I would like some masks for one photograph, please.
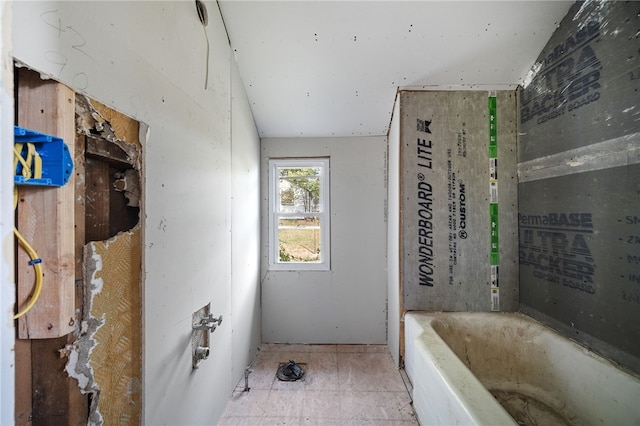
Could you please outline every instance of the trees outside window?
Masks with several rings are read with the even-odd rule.
[[[306,269],[329,270],[329,175],[329,158],[307,158],[305,159],[273,159],[269,161],[270,204],[270,269]]]

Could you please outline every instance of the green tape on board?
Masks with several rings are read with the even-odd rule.
[[[499,281],[498,277],[499,263],[499,234],[498,211],[498,179],[497,162],[498,151],[497,128],[497,98],[494,96],[489,96],[488,100],[489,118],[489,152],[490,202],[489,206],[490,224],[490,242],[491,246],[490,253],[490,265],[491,275],[490,279],[491,285],[491,311],[499,311]]]
[[[497,97],[491,96],[488,101],[489,113],[489,158],[497,158],[497,152],[498,154],[497,145]]]
[[[498,265],[499,259],[499,241],[498,237],[499,235],[498,212],[498,203],[490,203],[490,213],[491,233],[490,231],[491,239],[490,237],[491,245],[491,265]]]

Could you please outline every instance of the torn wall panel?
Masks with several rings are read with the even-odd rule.
[[[141,295],[140,289],[141,267],[141,233],[139,225],[130,232],[120,234],[111,240],[89,244],[86,249],[93,252],[92,256],[101,256],[103,269],[95,271],[94,279],[103,279],[103,290],[94,296],[90,316],[104,318],[104,325],[95,333],[96,345],[92,353],[91,360],[95,373],[95,378],[101,391],[97,407],[107,424],[126,423],[139,424],[141,411]]]
[[[91,100],[91,104],[102,117],[109,122],[113,130],[116,139],[132,145],[139,149],[141,148],[138,137],[139,133],[139,122],[128,117],[118,112],[95,100]]]
[[[98,136],[117,145],[127,154],[129,163],[133,165],[136,169],[140,170],[141,166],[141,146],[139,141],[140,123],[122,114],[115,111],[96,101],[77,95],[76,116],[78,131],[88,136]]]
[[[85,194],[86,202],[85,224],[87,241],[105,240],[135,226],[139,220],[141,187],[140,183],[141,147],[139,140],[140,124],[134,120],[84,97],[78,96],[76,111],[77,117],[78,132],[85,136],[86,178]],[[94,103],[100,108],[100,112],[94,107]]]
[[[133,230],[119,234],[115,237],[106,241],[92,242],[85,246],[85,280],[88,284],[85,300],[85,318],[82,324],[81,337],[69,348],[69,359],[67,370],[70,376],[77,379],[82,391],[93,395],[89,424],[139,424],[141,417],[142,328],[140,279],[141,275],[141,229],[137,225]]]
[[[139,424],[141,417],[141,337],[142,333],[141,278],[141,228],[139,224],[139,203],[133,208],[127,206],[127,196],[140,198],[139,167],[141,155],[137,132],[139,125],[129,118],[105,109],[100,114],[88,99],[78,96],[76,119],[82,147],[83,172],[82,187],[77,189],[77,202],[83,212],[85,232],[77,238],[84,255],[81,261],[84,292],[82,322],[76,333],[78,338],[68,345],[65,352],[68,358],[66,369],[69,376],[76,379],[81,392],[91,395],[88,424]],[[129,128],[135,128],[133,135],[118,135],[110,120],[129,123]],[[105,119],[102,114],[116,118]],[[131,138],[129,143],[123,138]]]

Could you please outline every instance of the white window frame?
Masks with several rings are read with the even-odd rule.
[[[312,271],[330,271],[330,181],[329,177],[330,171],[329,157],[316,158],[291,158],[281,159],[277,158],[269,159],[269,270]],[[319,217],[321,226],[320,239],[320,262],[280,262],[278,229],[279,219],[285,217],[299,215],[295,213],[289,213],[279,212],[280,199],[278,167],[298,167],[302,168],[321,167],[320,180],[319,208],[320,212],[311,214]]]

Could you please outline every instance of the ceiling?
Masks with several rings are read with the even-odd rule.
[[[251,106],[260,137],[303,137],[387,135],[397,88],[452,89],[490,89],[512,87],[523,82],[534,62],[573,2],[561,1],[502,1],[496,2],[418,1],[249,1],[220,0],[219,5]]]

